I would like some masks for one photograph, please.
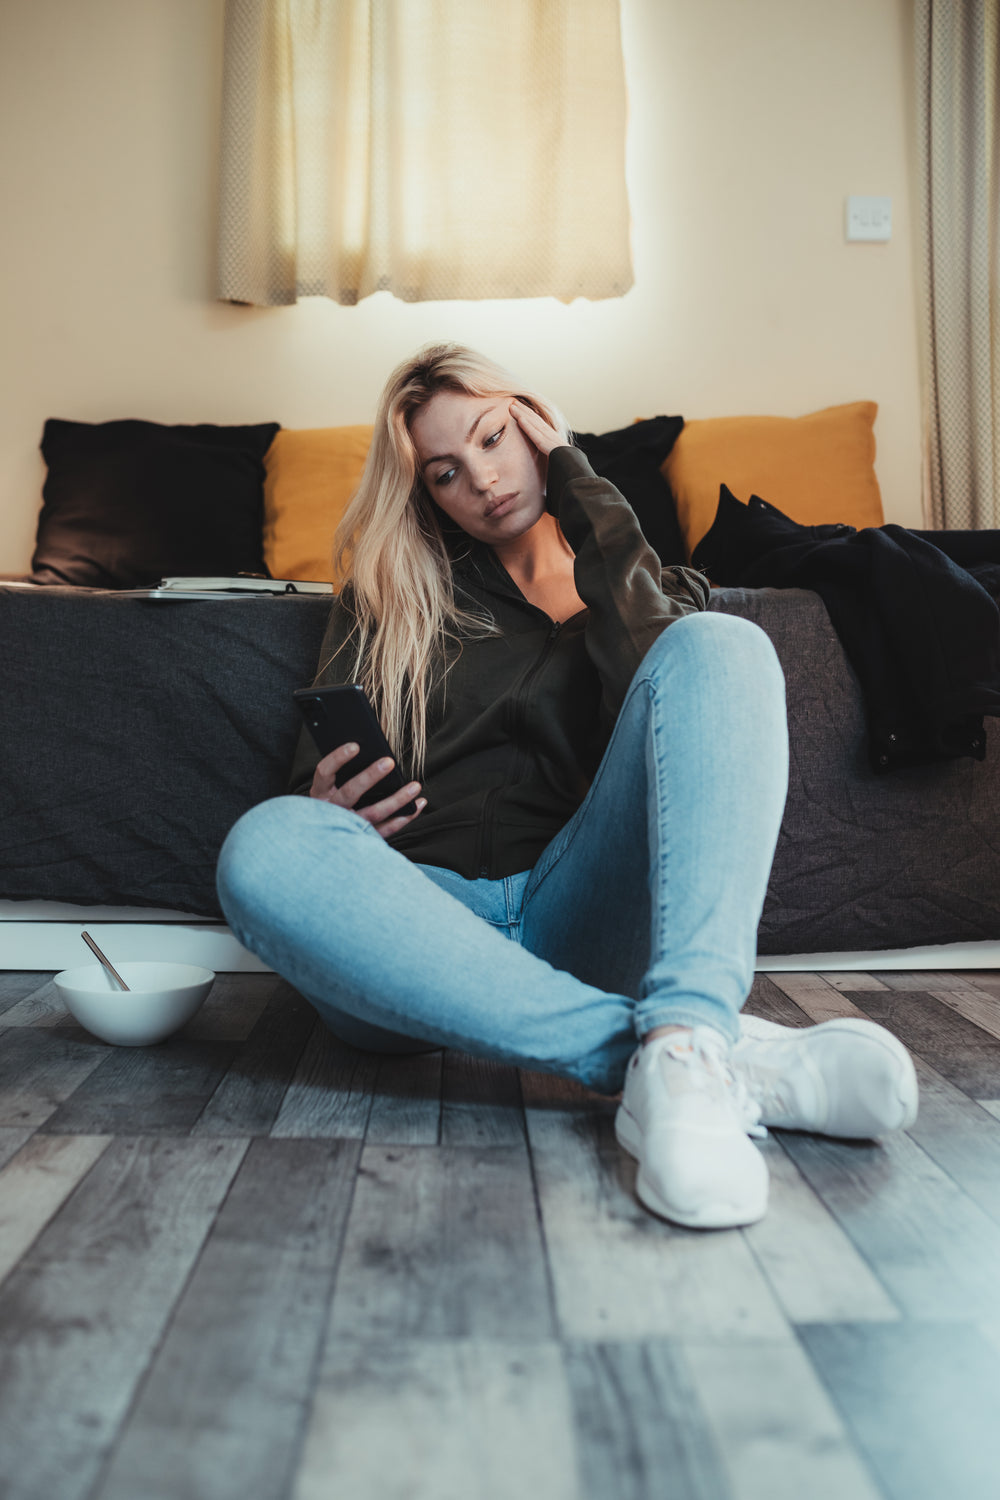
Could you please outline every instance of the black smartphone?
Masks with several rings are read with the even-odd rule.
[[[294,690],[293,696],[322,757],[349,741],[359,744],[359,753],[336,774],[337,787],[383,757],[396,758],[388,744],[375,712],[362,687],[356,683],[348,685]],[[406,783],[398,767],[394,767],[359,799],[356,807],[367,807],[401,789]],[[416,811],[416,801],[411,801],[395,815],[410,815]]]

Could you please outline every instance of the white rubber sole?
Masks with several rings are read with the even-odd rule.
[[[716,1200],[706,1203],[695,1213],[677,1208],[665,1201],[646,1179],[640,1166],[636,1179],[636,1194],[643,1206],[658,1217],[686,1228],[707,1229],[738,1228],[758,1221],[765,1216],[767,1208],[767,1195],[753,1203],[735,1203],[723,1200]],[[641,1163],[642,1130],[634,1116],[621,1104],[618,1108],[615,1120],[615,1132],[618,1142],[628,1154]]]

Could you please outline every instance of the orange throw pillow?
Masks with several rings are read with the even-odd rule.
[[[846,523],[860,529],[884,524],[880,491],[874,469],[876,402],[862,401],[825,409],[799,418],[756,416],[705,419],[688,421],[661,468],[675,498],[679,522],[690,554],[714,522],[722,483],[744,504],[755,494],[801,524]]]
[[[264,558],[273,577],[337,582],[333,559],[333,537],[337,526],[360,480],[373,432],[371,424],[330,428],[278,431],[265,458],[266,474],[264,497]]]

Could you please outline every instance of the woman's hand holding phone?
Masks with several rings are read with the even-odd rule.
[[[309,796],[353,810],[370,823],[383,838],[391,837],[415,818],[426,805],[426,798],[416,800],[416,811],[408,815],[398,811],[413,800],[420,787],[420,783],[412,782],[381,800],[364,807],[356,806],[357,802],[392,769],[394,762],[388,757],[375,762],[337,787],[336,778],[343,767],[358,754],[359,748],[356,743],[348,743],[336,748],[320,760],[316,768]]]

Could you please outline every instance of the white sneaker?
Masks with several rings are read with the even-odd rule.
[[[746,1135],[756,1115],[727,1062],[728,1044],[720,1034],[705,1026],[661,1036],[637,1049],[630,1061],[615,1125],[618,1142],[640,1163],[635,1188],[640,1201],[655,1214],[689,1228],[725,1228],[752,1223],[764,1216],[767,1207],[768,1175],[765,1160]]]
[[[918,1086],[913,1063],[905,1047],[888,1030],[866,1019],[843,1018],[799,1029],[785,1027],[754,1017],[741,1016],[741,1037],[732,1054],[732,1067],[759,1108],[761,1122],[764,1126],[819,1133],[844,1138],[873,1139],[913,1124],[917,1114]]]

